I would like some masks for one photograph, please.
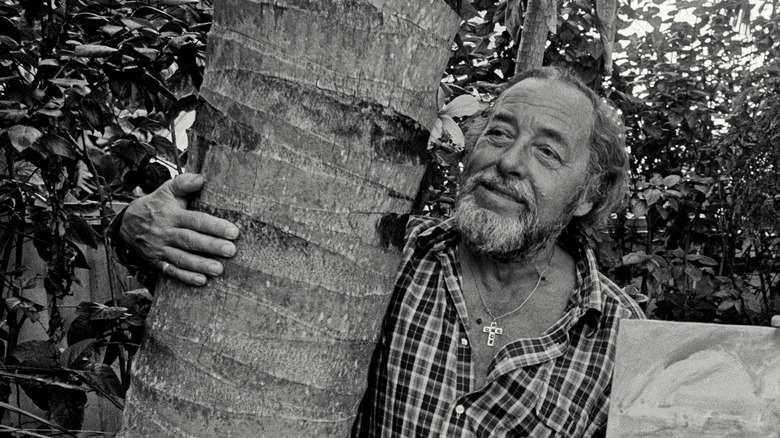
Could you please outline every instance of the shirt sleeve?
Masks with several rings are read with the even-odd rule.
[[[116,261],[125,266],[132,275],[145,287],[153,294],[154,294],[156,284],[160,276],[159,271],[149,262],[142,256],[131,249],[121,237],[119,232],[127,206],[110,222],[107,233],[109,244]]]

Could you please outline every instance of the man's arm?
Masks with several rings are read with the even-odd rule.
[[[204,213],[186,210],[187,197],[202,189],[204,182],[202,176],[195,174],[183,174],[165,183],[152,193],[133,201],[124,212],[119,225],[119,236],[124,244],[139,257],[166,274],[190,285],[199,286],[206,283],[207,277],[219,275],[223,272],[222,263],[209,257],[232,257],[236,250],[233,240],[238,237],[239,231],[237,227],[228,221]]]

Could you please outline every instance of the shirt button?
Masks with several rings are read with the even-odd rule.
[[[461,344],[464,346],[468,346],[468,340],[466,338],[462,338],[461,340]]]
[[[463,414],[465,411],[465,410],[464,406],[460,405],[457,405],[455,409],[456,414],[459,415]]]

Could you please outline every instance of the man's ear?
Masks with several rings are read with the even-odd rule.
[[[594,205],[595,204],[591,201],[585,200],[581,200],[577,208],[574,213],[575,218],[576,217],[581,217],[589,213],[592,209]]]
[[[585,181],[582,183],[587,185],[584,191],[580,193],[580,198],[573,215],[575,217],[581,217],[587,215],[593,208],[595,204],[594,199],[594,192],[596,189],[598,181],[592,177],[586,177]]]

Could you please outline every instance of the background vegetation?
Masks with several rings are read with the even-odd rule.
[[[82,248],[105,247],[107,226],[118,205],[155,188],[186,163],[184,133],[190,121],[203,71],[205,40],[212,18],[210,1],[180,0],[129,2],[110,0],[48,2],[29,0],[0,4],[0,212],[0,361],[0,407],[17,413],[4,429],[29,434],[75,434],[81,427],[86,392],[93,391],[121,407],[129,371],[151,298],[147,290],[126,290],[112,282],[109,303],[81,303],[71,323],[60,315],[62,299],[71,294],[78,269],[89,269]],[[657,319],[763,325],[780,310],[778,286],[780,189],[776,145],[780,139],[780,28],[776,1],[644,1],[619,4],[616,41],[611,62],[606,63],[595,10],[589,1],[562,1],[544,55],[545,64],[568,66],[622,111],[632,159],[630,196],[624,209],[607,228],[591,233],[605,270],[643,303],[649,316]],[[460,122],[492,101],[498,88],[514,73],[526,4],[518,0],[452,2],[465,19],[441,86],[441,113],[429,147],[431,163],[423,187],[420,213],[446,216],[453,204],[454,183],[464,151]],[[17,385],[47,414],[36,418],[9,401],[12,385]],[[38,324],[45,312],[47,339],[19,342],[19,331],[23,324]],[[30,244],[48,267],[44,276],[27,272],[22,253]],[[46,289],[48,302],[34,302],[25,293],[41,284]]]

